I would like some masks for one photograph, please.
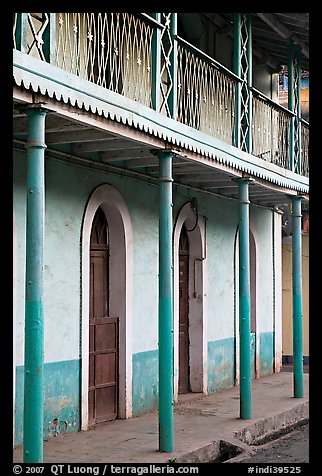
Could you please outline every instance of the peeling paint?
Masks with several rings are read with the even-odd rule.
[[[150,351],[137,353],[133,355],[133,388],[132,405],[133,417],[156,409],[158,405],[158,350],[154,350]]]
[[[230,387],[234,385],[234,365],[235,357],[234,359],[235,338],[227,338],[219,340],[208,342],[208,392],[215,392]]]
[[[44,438],[50,438],[66,432],[79,430],[80,426],[80,413],[79,409],[80,399],[79,387],[80,371],[80,364],[79,360],[71,360],[73,361],[52,362],[44,364],[44,414],[43,418]],[[15,446],[22,444],[23,438],[23,413],[24,367],[19,365],[16,369],[16,399],[15,422]]]
[[[260,374],[261,376],[269,374],[273,372],[274,345],[274,332],[261,332],[260,335]]]

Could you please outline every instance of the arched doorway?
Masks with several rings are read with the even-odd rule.
[[[185,225],[183,225],[180,236],[179,245],[179,388],[178,393],[187,393],[191,390],[189,374],[189,295],[189,241]]]
[[[102,184],[93,191],[85,208],[81,239],[81,350],[82,354],[81,365],[81,428],[86,431],[90,425],[101,416],[112,418],[130,418],[132,414],[132,323],[133,301],[133,237],[130,216],[124,199],[114,187],[108,184]],[[110,404],[108,409],[100,404],[97,412],[97,398],[102,400],[114,392],[116,403]],[[103,366],[98,376],[90,367],[96,364]],[[95,319],[103,319],[102,323],[96,322],[90,323],[92,316],[96,314],[104,316]],[[95,343],[96,325],[102,326],[102,332]],[[96,416],[94,420],[93,405],[91,399],[95,398],[95,392],[102,395],[96,395]],[[112,380],[114,368],[118,368],[118,379]],[[96,283],[96,274],[97,280],[102,282],[96,287],[91,285],[91,281]],[[101,384],[105,389],[98,393]],[[95,300],[100,299],[96,308]],[[95,357],[102,352],[103,357]],[[103,321],[107,316],[108,322]],[[104,380],[111,378],[110,382]]]
[[[110,294],[109,283],[109,233],[107,221],[103,211],[100,206],[96,212],[93,222],[90,241],[90,285],[89,308],[89,378],[88,399],[89,427],[96,423],[115,419],[118,415],[118,362],[119,358],[118,333],[119,317],[110,317],[109,310],[109,298]]]
[[[190,392],[207,393],[207,309],[206,268],[207,264],[206,251],[206,221],[204,217],[198,214],[198,210],[192,206],[192,202],[187,202],[179,211],[174,228],[174,355],[174,400],[178,401],[178,394]]]

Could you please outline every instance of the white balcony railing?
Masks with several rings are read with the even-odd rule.
[[[236,145],[236,98],[237,84],[242,80],[218,62],[173,33],[171,29],[171,14],[93,13],[14,13],[13,18],[13,48],[47,62],[96,84],[132,99],[193,128],[217,138],[229,144]],[[251,154],[290,170],[290,123],[293,113],[277,104],[252,87],[252,136]],[[300,174],[309,176],[309,125],[301,120],[300,135]]]

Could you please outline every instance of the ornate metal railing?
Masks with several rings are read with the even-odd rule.
[[[309,177],[309,125],[306,121],[302,119],[301,122],[301,175]]]
[[[173,13],[153,13],[149,14],[113,13],[13,13],[13,48],[52,64],[112,91],[130,98],[182,123],[219,139],[229,144],[236,145],[236,101],[237,84],[243,80],[215,60],[176,35],[175,30],[175,18]],[[301,120],[297,140],[301,151],[299,165],[290,164],[290,124],[293,113],[273,101],[252,87],[252,104],[252,154],[281,167],[295,170],[305,176],[309,175],[308,153],[309,149],[309,124]]]
[[[290,122],[291,112],[275,103],[252,87],[253,94],[252,109],[252,154],[265,160],[273,163],[281,167],[288,169],[290,168],[289,147]]]
[[[153,29],[150,25],[130,13],[57,13],[56,42],[56,52],[55,65],[69,72],[74,73],[92,82],[115,92],[131,98],[147,106],[151,106],[151,75],[152,59],[151,46]]]
[[[224,72],[224,68],[212,59],[183,40],[178,38],[178,79],[177,120],[185,124],[222,140],[230,144],[234,144],[235,96],[237,78]]]

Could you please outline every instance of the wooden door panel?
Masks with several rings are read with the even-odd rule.
[[[98,422],[107,421],[115,418],[116,413],[117,415],[116,396],[116,391],[115,387],[104,387],[96,389],[96,421]]]
[[[95,357],[94,355],[90,355],[89,358],[89,386],[90,388],[94,387],[95,383]]]
[[[118,394],[118,317],[103,317],[90,320],[90,328],[94,328],[91,332],[93,336],[93,349],[90,353],[90,386],[89,391],[95,392],[91,397],[94,407],[92,424],[117,418]]]
[[[115,351],[117,346],[116,337],[117,327],[116,329],[117,322],[105,322],[96,325],[95,347],[96,351],[105,350]]]
[[[95,381],[95,385],[109,384],[116,385],[116,377],[117,379],[116,372],[117,371],[116,364],[116,357],[115,353],[109,353],[107,354],[102,354],[96,355],[96,362]]]
[[[89,332],[89,352],[92,352],[94,349],[94,332],[95,328],[93,324],[92,326],[90,321]]]
[[[107,279],[107,261],[108,255],[107,251],[104,250],[100,251],[91,251],[91,282],[96,284],[91,286],[90,301],[90,318],[96,318],[106,316],[108,313],[107,288],[108,284]]]

